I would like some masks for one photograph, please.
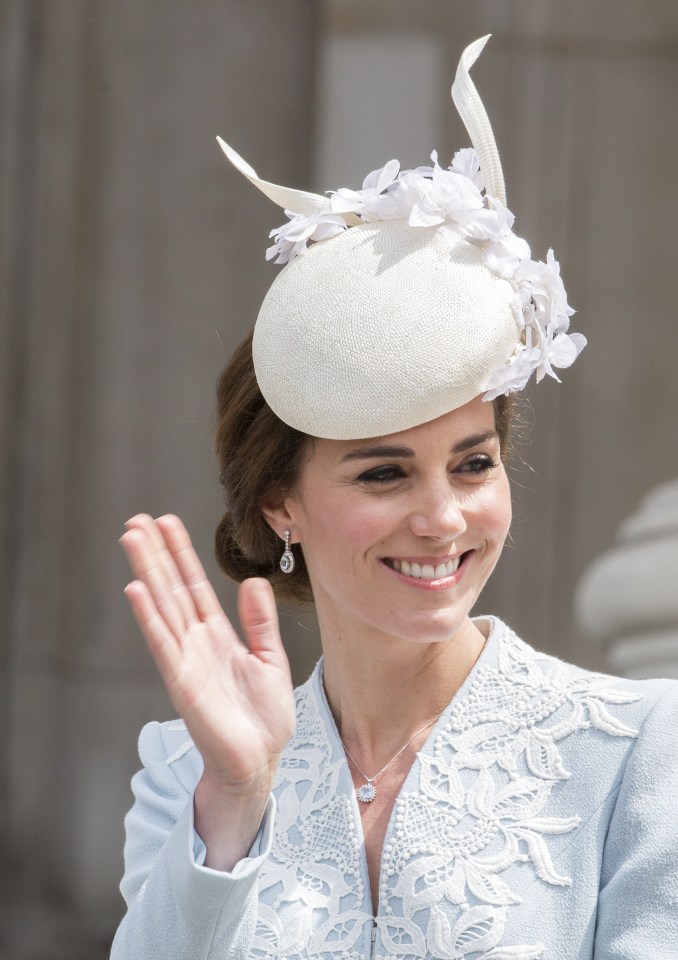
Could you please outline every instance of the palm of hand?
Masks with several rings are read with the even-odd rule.
[[[121,541],[137,579],[126,589],[134,613],[157,664],[173,704],[183,719],[205,763],[205,775],[222,790],[235,793],[257,792],[270,787],[281,752],[294,729],[294,706],[289,666],[280,639],[275,606],[270,585],[264,580],[245,581],[239,592],[239,611],[250,649],[240,642],[209,584],[183,525],[173,516],[156,521],[142,515],[131,520]]]

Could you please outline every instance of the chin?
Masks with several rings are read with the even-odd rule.
[[[404,617],[400,620],[390,617],[390,625],[384,624],[380,629],[385,633],[408,642],[420,644],[444,642],[452,638],[469,620],[471,608],[460,611],[455,610],[421,611],[416,614]]]

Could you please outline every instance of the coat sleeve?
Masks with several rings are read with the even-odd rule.
[[[275,802],[270,798],[260,830],[249,856],[238,863],[229,874],[202,867],[205,850],[193,827],[193,792],[200,775],[201,762],[194,747],[189,751],[193,756],[172,762],[172,753],[181,754],[177,748],[176,726],[151,723],[142,730],[138,747],[144,768],[131,780],[135,803],[125,819],[125,873],[120,887],[128,908],[114,939],[110,960],[210,960],[227,957],[236,960],[247,957],[256,922],[258,898],[257,881],[261,865],[269,853]]]
[[[647,716],[625,770],[605,843],[595,940],[594,960],[675,960],[678,936],[678,685],[672,683]]]

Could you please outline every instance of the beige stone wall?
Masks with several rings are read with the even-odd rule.
[[[186,519],[205,558],[221,507],[209,445],[213,382],[232,346],[250,324],[273,269],[262,260],[267,232],[275,222],[268,202],[245,187],[220,157],[213,136],[222,132],[267,178],[319,190],[350,184],[393,155],[411,165],[467,143],[446,95],[463,44],[490,30],[495,37],[474,71],[504,158],[510,203],[535,252],[555,246],[590,346],[561,386],[546,384],[534,393],[534,427],[523,451],[533,470],[517,469],[515,538],[482,605],[504,616],[534,642],[583,663],[595,661],[572,627],[572,593],[580,570],[605,547],[645,490],[675,474],[676,348],[674,311],[678,293],[675,89],[678,81],[678,16],[670,0],[606,0],[461,2],[378,0],[0,0],[0,592],[0,701],[2,736],[0,960],[101,958],[122,906],[115,887],[121,870],[122,825],[138,727],[147,719],[168,716],[169,708],[121,595],[127,573],[116,544],[123,520],[134,511],[177,512]],[[287,612],[282,620],[300,677],[316,653],[309,622]],[[223,602],[232,610],[233,592],[222,585]]]
[[[0,141],[0,295],[2,544],[2,763],[0,864],[8,902],[19,893],[25,912],[15,924],[0,915],[0,957],[92,959],[123,911],[116,885],[122,872],[122,817],[130,802],[129,779],[137,765],[135,741],[142,722],[173,715],[121,594],[128,573],[117,543],[125,518],[139,510],[182,514],[207,560],[221,504],[211,452],[211,422],[214,382],[233,346],[251,325],[271,274],[263,255],[271,218],[271,207],[230,169],[214,139],[223,133],[272,178],[303,185],[307,177],[314,15],[311,3],[237,0],[95,2],[91,0],[1,0],[2,126]],[[43,902],[60,904],[78,920],[73,929],[43,911]],[[223,599],[232,611],[233,592],[222,584]]]

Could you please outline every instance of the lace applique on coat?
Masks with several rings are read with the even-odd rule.
[[[305,958],[314,956],[349,960],[366,923],[372,926],[372,915],[364,910],[365,901],[369,899],[360,865],[360,826],[353,796],[339,791],[338,781],[345,763],[343,755],[335,760],[316,694],[309,681],[298,693],[296,731],[282,758],[276,790],[277,811],[272,852],[262,868],[259,881],[260,906],[255,938],[251,953],[252,958]]]
[[[394,808],[383,851],[378,917],[379,956],[389,960],[535,960],[544,954],[541,943],[503,943],[507,915],[520,898],[510,886],[510,870],[516,863],[553,888],[570,885],[571,879],[560,871],[549,850],[549,838],[574,831],[581,820],[574,809],[569,817],[548,816],[548,801],[555,786],[570,777],[559,748],[562,741],[592,727],[611,737],[636,737],[638,732],[617,719],[609,708],[641,699],[638,695],[614,688],[612,678],[579,672],[534,652],[506,628],[499,639],[498,667],[478,665],[467,688],[450,705],[414,764]],[[273,850],[259,877],[260,911],[251,957],[260,960],[344,960],[363,959],[373,923],[359,816],[343,754],[332,724],[326,722],[321,682],[317,676],[298,691],[298,727],[282,761],[276,793],[278,804]]]

